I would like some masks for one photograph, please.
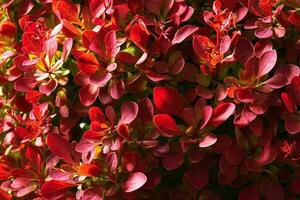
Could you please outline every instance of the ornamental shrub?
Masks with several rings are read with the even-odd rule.
[[[300,55],[300,0],[88,0],[1,0],[0,21],[0,200],[22,199],[27,200],[125,200],[141,199],[204,200],[293,200],[300,199]]]

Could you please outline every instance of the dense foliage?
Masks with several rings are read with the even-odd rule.
[[[207,200],[235,199],[244,200],[295,200],[300,198],[300,67],[300,0],[290,0],[99,0],[0,0],[0,199],[51,200],[159,199],[186,200],[190,199]]]

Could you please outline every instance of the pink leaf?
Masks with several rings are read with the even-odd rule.
[[[58,47],[56,38],[55,36],[50,38],[46,41],[45,40],[44,46],[46,54],[49,58],[50,61],[54,55],[55,54],[57,50],[57,45]]]
[[[175,33],[175,34],[173,39],[171,43],[173,44],[177,44],[180,43],[189,36],[191,35],[199,29],[198,27],[191,25],[186,25],[182,27]]]
[[[212,107],[210,106],[205,106],[204,108],[203,106],[202,113],[202,119],[199,125],[199,129],[203,129],[206,126],[210,119],[212,115],[213,111]]]
[[[106,160],[108,167],[109,170],[113,172],[115,169],[116,171],[116,169],[118,165],[118,161],[117,154],[114,152],[112,152],[108,154]]]
[[[264,39],[264,38],[268,38],[272,37],[273,33],[272,29],[270,28],[260,28],[256,29],[254,34],[255,34],[256,37]]]
[[[140,188],[146,183],[147,179],[147,178],[143,173],[139,172],[137,172],[130,174],[130,175],[127,179],[121,186],[124,191],[125,192],[127,193],[132,192]]]
[[[115,57],[118,51],[117,48],[116,34],[114,30],[112,30],[108,32],[105,37],[105,44],[106,52],[108,57],[111,58]]]
[[[274,76],[266,81],[265,80],[264,84],[273,89],[278,89],[284,87],[287,82],[287,78],[285,76],[281,75],[276,75]]]
[[[73,39],[72,38],[68,38],[63,44],[63,49],[62,56],[61,56],[63,60],[67,60],[66,59],[70,53],[72,49],[73,41]]]
[[[204,148],[211,146],[217,142],[217,138],[214,134],[210,133],[207,133],[201,140],[200,138],[199,147]]]
[[[271,50],[264,53],[263,54],[260,59],[258,65],[258,78],[259,78],[265,75],[271,71],[275,65],[277,60],[277,54],[276,50]]]
[[[58,84],[58,81],[55,79],[48,79],[50,80],[46,83],[40,85],[39,90],[42,94],[44,94],[48,96],[55,90]]]
[[[21,197],[26,195],[32,192],[37,188],[37,184],[35,183],[31,183],[27,185],[23,188],[18,191],[16,195],[17,197]]]
[[[292,64],[288,64],[280,67],[279,68],[275,73],[275,75],[281,75],[285,76],[286,80],[287,78],[287,83],[285,84],[291,84],[292,81],[294,77],[298,77],[300,74],[300,70],[298,66]]]
[[[220,53],[222,54],[226,53],[229,49],[231,44],[231,38],[227,35],[225,36],[221,39],[220,46]]]
[[[130,124],[136,117],[138,113],[138,104],[132,101],[128,101],[124,103],[121,108],[121,118],[119,122],[119,124]]]
[[[109,92],[112,98],[117,99],[121,98],[124,95],[125,91],[125,84],[123,80],[114,80],[116,81],[112,81],[112,83],[110,87],[109,88]]]
[[[90,83],[99,87],[103,87],[111,80],[112,76],[112,75],[113,74],[109,73],[104,72],[104,73],[100,71],[97,71],[97,72],[89,76],[89,81]]]
[[[267,51],[272,50],[273,46],[271,40],[263,39],[265,40],[262,40],[258,41],[255,45],[255,54],[257,58],[259,58]]]

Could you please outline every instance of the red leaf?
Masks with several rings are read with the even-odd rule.
[[[71,22],[79,22],[78,15],[78,11],[76,6],[74,5],[76,4],[71,3],[68,1],[61,0],[57,2],[57,8],[60,14],[62,19],[66,19]]]
[[[285,106],[288,110],[288,111],[292,113],[295,112],[296,112],[296,107],[297,109],[295,101],[289,94],[284,92],[285,93],[281,93],[281,97],[283,102]]]
[[[149,34],[147,28],[145,24],[142,20],[139,20],[139,21],[130,27],[129,37],[131,41],[133,41],[138,47],[144,51],[146,51],[146,49],[148,42],[149,38]]]
[[[101,55],[102,54],[102,50],[100,48],[100,40],[96,32],[95,32],[91,30],[87,30],[83,32],[82,38],[82,42],[84,47]]]
[[[183,154],[178,152],[174,153],[169,153],[165,155],[163,155],[162,160],[162,165],[165,169],[169,170],[173,170],[179,167],[183,164],[184,158]]]
[[[67,37],[73,38],[77,38],[81,37],[81,32],[75,27],[77,26],[75,26],[67,20],[65,19],[62,20],[63,25],[63,29],[62,29],[64,33]]]
[[[153,95],[154,103],[156,107],[160,112],[172,115],[176,115],[180,116],[182,112],[183,108],[183,99],[176,89],[168,87],[155,87],[153,91]]]
[[[35,103],[39,100],[42,95],[41,93],[35,90],[30,90],[26,92],[25,97],[26,101],[28,101],[30,103]]]
[[[277,54],[276,50],[272,50],[265,52],[261,57],[258,64],[258,78],[259,78],[267,74],[272,70],[276,63],[277,59]]]
[[[12,200],[12,195],[1,189],[0,190],[0,199],[5,200]]]
[[[28,146],[25,153],[27,159],[33,163],[38,164],[36,165],[40,165],[42,161],[42,157],[41,153],[38,148],[37,148],[34,146]]]
[[[177,44],[180,43],[195,32],[199,29],[198,27],[191,25],[186,25],[182,27],[175,33],[175,34],[173,39],[171,43],[173,44]]]
[[[164,133],[168,135],[170,135],[170,137],[175,136],[181,135],[181,133],[177,126],[177,125],[174,119],[170,116],[166,114],[158,114],[153,117],[153,121],[155,125],[158,129],[159,130]]]
[[[74,184],[62,182],[63,181],[51,180],[44,183],[41,188],[41,192],[45,198],[49,199],[56,198],[61,196],[65,193],[68,188],[75,186]]]
[[[89,117],[91,121],[97,121],[103,123],[107,122],[106,121],[106,120],[105,116],[103,112],[99,107],[94,106],[90,108],[89,111]]]
[[[218,126],[227,120],[233,113],[235,109],[235,105],[232,103],[227,102],[219,104],[215,109],[214,107],[213,113],[211,119],[209,123],[209,125],[216,127]]]
[[[4,21],[0,26],[0,35],[6,36],[12,38],[16,35],[17,28],[15,24],[9,21]]]
[[[22,36],[22,42],[24,50],[30,53],[37,54],[39,54],[42,50],[42,42],[40,38],[36,33],[30,32],[24,32]]]
[[[64,139],[64,138],[57,134],[51,133],[52,134],[48,134],[47,141],[48,146],[52,153],[62,158],[67,162],[72,164],[73,163],[74,163],[71,152],[72,152],[72,149],[68,141]]]
[[[125,192],[127,193],[132,192],[140,188],[146,183],[147,179],[147,178],[143,173],[139,172],[137,172],[130,174],[130,176],[128,178],[121,186],[124,191]]]
[[[299,12],[295,11],[293,12],[291,12],[288,19],[290,23],[299,28],[300,26],[300,16]]]
[[[92,74],[96,72],[99,68],[99,64],[97,58],[92,54],[87,53],[82,53],[78,59],[78,66],[81,72],[85,73],[86,74]]]

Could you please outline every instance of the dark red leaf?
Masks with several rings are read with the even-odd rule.
[[[182,112],[183,108],[183,99],[176,89],[168,87],[155,87],[153,91],[153,95],[154,103],[156,107],[160,112],[172,115],[176,115],[180,116]]]
[[[169,153],[165,155],[163,155],[162,160],[162,165],[165,169],[169,170],[173,170],[179,167],[183,164],[184,157],[182,153],[178,152],[174,153]]]

